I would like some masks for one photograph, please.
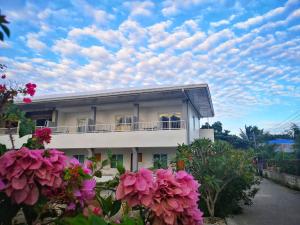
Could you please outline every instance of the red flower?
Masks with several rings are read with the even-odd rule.
[[[24,86],[26,86],[26,94],[30,94],[28,95],[33,96],[35,94],[36,90],[35,91],[36,87],[36,84],[28,83]]]
[[[6,87],[4,83],[4,85],[0,84],[0,93],[4,93],[6,91]]]
[[[33,101],[29,98],[23,98],[23,102],[26,103],[31,103]]]
[[[41,128],[36,130],[33,136],[33,137],[37,138],[40,144],[43,144],[45,142],[49,144],[51,140],[51,134],[52,132],[50,128],[46,127],[47,128]]]

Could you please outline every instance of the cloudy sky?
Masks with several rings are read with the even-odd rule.
[[[216,114],[215,120],[221,120],[226,128],[236,133],[241,126],[254,124],[275,131],[286,128],[289,121],[300,121],[300,0],[202,0],[128,1],[94,0],[48,1],[0,0],[1,13],[5,15],[10,22],[11,37],[0,44],[0,61],[8,66],[7,75],[11,78],[23,82],[33,81],[38,84],[38,95],[43,94],[117,88],[199,83],[209,83]]]

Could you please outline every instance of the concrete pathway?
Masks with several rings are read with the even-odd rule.
[[[228,225],[300,225],[300,192],[296,191],[286,188],[266,179],[263,179],[260,185],[260,189],[254,199],[254,204],[249,207],[245,206],[242,214],[227,219]]]

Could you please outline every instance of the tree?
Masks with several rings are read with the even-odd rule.
[[[234,200],[234,205],[238,205],[237,200],[245,196],[249,197],[254,196],[253,192],[254,190],[249,191],[251,188],[257,181],[255,177],[255,170],[252,164],[252,154],[248,152],[234,150],[232,146],[226,142],[222,141],[218,141],[212,142],[206,139],[199,139],[192,143],[191,147],[192,159],[188,168],[196,179],[203,182],[200,188],[202,198],[205,200],[205,205],[210,216],[214,218],[216,210],[216,205],[221,205],[221,207],[227,207],[220,201],[219,197],[229,185],[240,180],[244,181],[246,185],[241,186],[240,189],[236,190],[231,198],[232,204]],[[246,193],[251,193],[251,196]]]
[[[293,134],[294,139],[294,143],[293,147],[295,151],[296,158],[299,159],[300,159],[300,127],[298,125],[294,124],[292,124],[291,129],[291,130]]]
[[[1,14],[1,9],[0,12],[0,26],[2,30],[1,32],[0,30],[0,40],[3,41],[4,41],[4,32],[8,38],[10,35],[10,31],[8,27],[5,25],[9,23],[6,19],[6,16],[2,15]]]
[[[260,129],[256,126],[249,126],[245,125],[245,130],[240,129],[240,135],[243,140],[249,143],[249,147],[250,146],[254,148],[257,148],[259,143],[261,143],[263,135],[263,129]]]

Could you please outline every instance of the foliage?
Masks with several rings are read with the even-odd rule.
[[[263,129],[260,129],[256,126],[249,126],[245,125],[245,129],[244,130],[240,129],[240,135],[242,139],[248,143],[250,147],[252,147],[256,149],[258,146],[258,144],[262,142],[263,132],[264,134]]]
[[[121,220],[117,220],[113,222],[107,221],[104,219],[100,217],[93,215],[87,217],[81,214],[79,214],[75,217],[67,218],[65,218],[61,221],[58,222],[59,225],[102,225],[117,225],[115,224],[122,225],[142,225],[144,224],[141,218],[132,218],[128,216],[124,216]]]
[[[253,184],[257,183],[255,176],[255,170],[252,164],[252,154],[249,152],[235,150],[231,145],[225,142],[221,141],[212,142],[206,139],[199,139],[192,143],[191,147],[192,157],[192,161],[189,169],[194,177],[198,180],[203,182],[200,188],[202,199],[206,202],[201,204],[206,207],[204,211],[211,216],[223,216],[229,213],[233,213],[238,204],[238,200],[246,200],[247,203],[252,196],[247,194],[247,191],[251,190]],[[244,185],[240,185],[240,188],[234,191],[228,192],[232,184],[237,181],[244,182]],[[221,198],[224,199],[227,192],[231,194],[230,198],[227,198],[227,202],[222,202]]]
[[[295,142],[293,146],[294,150],[295,150],[296,158],[300,160],[300,127],[295,124],[292,124],[291,129],[294,139],[294,143]]]
[[[8,22],[9,23],[6,19],[6,16],[2,15],[1,16],[1,11],[0,14],[0,26],[2,30],[1,32],[0,30],[0,40],[3,41],[4,41],[4,33],[8,38],[10,35],[10,31],[8,27],[7,26]]]
[[[214,129],[214,132],[215,140],[220,140],[228,142],[236,148],[243,149],[248,149],[249,147],[249,143],[236,135],[230,134],[230,131],[228,130],[223,130],[223,126],[221,122],[219,121],[218,121],[210,125],[208,123],[204,123],[206,124],[201,127],[203,128],[207,128]]]

